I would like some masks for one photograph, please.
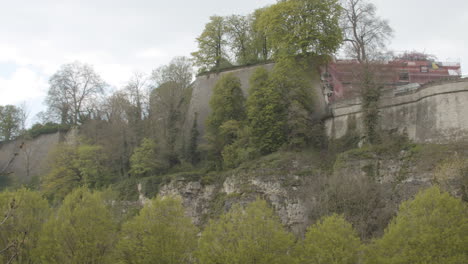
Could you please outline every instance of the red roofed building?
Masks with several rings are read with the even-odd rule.
[[[461,78],[461,68],[459,63],[438,62],[424,54],[416,53],[405,53],[405,54],[390,61],[372,65],[370,69],[374,70],[376,81],[388,89],[393,88],[395,93],[408,91],[417,89],[422,85],[434,81],[445,79]],[[324,91],[328,96],[330,101],[334,101],[357,96],[359,91],[359,81],[360,64],[354,60],[338,60],[329,64],[322,69],[322,82]]]

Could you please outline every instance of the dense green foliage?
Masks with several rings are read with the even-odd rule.
[[[222,152],[225,146],[232,144],[237,138],[237,131],[240,127],[238,122],[244,121],[246,117],[245,110],[245,99],[241,87],[240,79],[231,74],[223,75],[214,88],[212,97],[210,99],[209,103],[212,110],[206,121],[207,136],[206,136],[210,145],[210,154],[216,165],[216,167],[221,168],[221,164]]]
[[[211,264],[222,263],[228,264],[241,263],[274,264],[287,263],[291,263],[293,259],[289,253],[293,246],[293,237],[284,230],[271,208],[269,208],[265,201],[258,200],[243,208],[238,205],[233,207],[229,213],[223,215],[218,219],[210,222],[201,235],[197,257],[201,263]]]
[[[191,223],[191,219],[186,216],[180,198],[163,197],[165,198],[155,198],[148,202],[140,212],[140,213],[128,222],[124,224],[117,247],[119,263],[152,264],[168,264],[189,263],[192,256],[191,253],[196,249],[196,242],[197,228]]]
[[[366,64],[361,67],[359,79],[361,86],[361,92],[363,115],[363,120],[365,131],[365,133],[368,143],[372,144],[376,144],[380,140],[379,135],[379,110],[378,106],[382,87],[378,83],[376,79],[375,73],[373,72],[372,65]]]
[[[161,174],[167,167],[167,164],[164,164],[164,160],[158,159],[157,146],[155,142],[150,139],[145,138],[142,141],[140,146],[136,148],[130,159],[131,169],[130,174],[136,177],[140,177],[149,176],[157,174]]]
[[[69,130],[70,126],[66,125],[63,125],[51,122],[48,122],[44,124],[38,123],[35,124],[27,131],[28,135],[34,138],[44,134],[49,134],[59,132],[65,132]]]
[[[252,145],[256,147],[263,154],[267,154],[278,150],[286,141],[286,130],[287,116],[285,103],[277,86],[273,85],[269,80],[269,75],[266,69],[262,68],[258,68],[251,77],[250,82],[250,87],[249,96],[247,100],[247,110],[248,124],[250,128]]]
[[[110,254],[116,239],[117,226],[109,208],[106,205],[101,193],[97,192],[91,192],[84,188],[78,188],[65,198],[56,215],[52,215],[50,219],[46,222],[42,231],[40,237],[35,253],[40,263],[112,263]]]
[[[46,195],[51,199],[59,201],[62,199],[75,188],[81,186],[86,186],[90,188],[100,188],[108,185],[112,180],[109,170],[104,164],[106,157],[103,155],[101,146],[84,144],[76,146],[64,144],[60,144],[54,149],[49,158],[50,168],[50,172],[43,177],[41,186]]]
[[[18,136],[23,128],[22,126],[25,121],[24,118],[24,111],[20,108],[16,106],[12,105],[0,106],[0,141],[8,141],[13,139]]]
[[[7,191],[0,193],[0,210],[3,213],[0,226],[0,249],[2,253],[0,257],[1,263],[34,263],[32,259],[32,253],[35,248],[39,246],[39,235],[42,229],[42,226],[49,216],[50,210],[47,201],[42,197],[40,193],[24,189],[20,189],[16,191]]]
[[[342,10],[336,0],[286,0],[258,10],[247,16],[212,17],[197,40],[199,50],[193,54],[195,64],[202,71],[218,71],[233,64],[246,65],[275,60],[274,68],[260,67],[251,75],[249,97],[244,97],[240,79],[233,74],[219,73],[221,77],[214,87],[209,103],[211,111],[206,121],[205,141],[199,141],[198,113],[189,113],[193,78],[192,65],[188,58],[179,57],[152,72],[151,77],[136,73],[123,89],[100,101],[105,84],[89,65],[75,64],[64,65],[50,80],[51,85],[47,101],[53,122],[35,125],[23,139],[57,131],[79,124],[79,139],[70,139],[49,154],[48,172],[42,175],[38,193],[24,189],[0,193],[0,209],[4,217],[0,222],[0,263],[243,263],[463,263],[467,262],[466,247],[468,243],[467,208],[465,203],[434,187],[420,193],[414,200],[405,202],[382,236],[383,229],[395,213],[395,208],[388,209],[383,198],[384,188],[376,179],[379,163],[356,163],[363,174],[350,178],[342,167],[345,158],[355,157],[373,160],[377,153],[394,152],[417,153],[406,140],[385,139],[378,130],[380,88],[369,64],[364,65],[360,78],[366,138],[371,145],[340,153],[356,146],[360,140],[355,123],[341,142],[331,142],[329,149],[323,136],[324,128],[315,112],[317,97],[313,88],[319,81],[319,69],[338,48],[342,40],[338,19]],[[312,223],[304,238],[297,239],[283,226],[273,209],[263,199],[248,203],[257,194],[247,182],[239,192],[224,193],[222,181],[227,174],[250,178],[248,169],[256,167],[266,177],[281,177],[279,182],[295,192],[303,182],[316,181],[311,190],[318,195],[307,201],[313,210],[304,213]],[[467,160],[460,158],[441,163],[434,174],[434,182],[467,200]],[[21,112],[11,107],[0,107],[0,140],[9,140],[21,134]],[[170,188],[184,186],[183,192],[193,200],[156,196],[170,180]],[[192,206],[200,226],[196,227],[186,213],[183,203]],[[292,157],[307,153],[301,162],[309,165],[304,171],[292,170],[299,162]],[[405,179],[407,172],[402,165],[395,187]],[[267,198],[281,200],[284,194],[270,194]],[[76,94],[64,95],[78,91],[90,95],[80,99]],[[72,87],[67,86],[72,76],[80,76]],[[199,205],[207,199],[212,206],[207,210]],[[0,177],[5,178],[10,172],[0,167]],[[363,247],[360,237],[374,240]],[[275,202],[275,210],[290,210]],[[87,80],[94,82],[91,88],[86,85]]]
[[[225,49],[226,42],[225,37],[226,31],[225,18],[218,16],[210,16],[210,22],[206,24],[203,33],[197,38],[199,49],[197,52],[192,53],[192,55],[195,59],[198,66],[202,67],[203,70],[208,70],[220,68],[224,58],[226,60]]]
[[[360,248],[360,241],[356,233],[351,224],[346,221],[343,217],[335,214],[320,220],[319,222],[308,228],[305,239],[302,244],[299,244],[298,251],[298,257],[299,263],[323,264],[327,263],[332,264],[351,264],[358,263]]]
[[[388,226],[383,237],[377,240],[368,247],[367,253],[365,259],[365,263],[426,263],[454,263],[465,263],[468,259],[468,254],[466,250],[466,245],[468,245],[468,209],[465,203],[458,199],[452,197],[447,193],[441,192],[439,188],[435,186],[419,193],[414,200],[405,202],[401,205],[398,214]]]
[[[264,29],[277,55],[315,54],[316,55],[333,54],[340,46],[342,39],[342,33],[339,24],[339,20],[341,12],[341,8],[337,0],[291,0],[287,1],[281,1],[267,8],[260,18],[260,27]]]
[[[79,187],[66,196],[61,205],[51,209],[41,193],[24,189],[0,193],[0,208],[4,216],[0,223],[0,260],[4,263],[210,263],[332,263],[340,264],[367,263],[465,263],[468,259],[465,248],[468,241],[468,209],[465,203],[434,187],[419,192],[414,199],[402,203],[397,215],[389,225],[384,234],[363,246],[354,228],[342,216],[334,214],[322,218],[308,228],[304,239],[295,240],[292,234],[284,229],[273,209],[263,200],[258,199],[246,205],[234,204],[229,211],[210,221],[202,230],[201,236],[186,213],[181,199],[169,196],[148,200],[136,216],[130,217],[134,213],[122,211],[123,207],[110,192],[91,191],[83,187]]]

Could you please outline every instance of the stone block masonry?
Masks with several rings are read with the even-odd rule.
[[[461,141],[468,141],[468,79],[462,79],[455,82],[438,83],[426,86],[410,94],[394,95],[386,95],[381,98],[380,107],[380,125],[383,130],[391,130],[407,134],[410,139],[418,143],[447,143]],[[329,138],[337,139],[342,137],[347,133],[348,129],[349,120],[354,117],[357,123],[357,129],[362,131],[362,117],[361,104],[359,98],[352,99],[335,103],[330,106],[333,116],[325,120],[326,128],[326,132]]]

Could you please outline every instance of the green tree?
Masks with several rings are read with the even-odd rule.
[[[273,70],[270,75],[270,81],[271,89],[280,93],[284,104],[287,109],[287,116],[286,133],[288,146],[292,148],[302,148],[310,144],[313,136],[310,129],[313,124],[313,119],[315,96],[312,86],[312,80],[313,76],[309,58],[303,58],[283,57],[277,61]]]
[[[435,186],[418,193],[414,199],[401,204],[397,215],[388,226],[383,237],[374,241],[367,249],[364,263],[393,263],[430,264],[442,263],[446,264],[467,263],[468,259],[468,253],[465,246],[468,245],[468,208],[462,201],[451,196],[448,193],[440,191],[439,187]]]
[[[225,52],[225,45],[227,45],[226,34],[226,27],[225,18],[218,16],[210,16],[210,22],[205,25],[205,28],[201,35],[197,38],[198,46],[198,51],[191,53],[195,60],[195,64],[200,67],[202,71],[205,71],[214,69],[218,69],[222,66],[223,60],[227,60],[227,55]]]
[[[233,143],[237,139],[233,133],[222,133],[221,128],[223,124],[229,121],[241,121],[245,120],[245,99],[241,87],[240,79],[231,74],[227,74],[222,76],[220,80],[215,85],[212,96],[209,103],[211,108],[211,112],[207,119],[207,137],[214,160],[218,162],[217,166],[221,166],[221,152],[225,146]]]
[[[236,58],[238,64],[243,65],[253,63],[257,61],[255,50],[253,46],[252,17],[250,16],[233,15],[226,18],[226,32],[229,39],[229,45],[235,54]]]
[[[75,188],[79,186],[86,186],[92,188],[100,188],[109,184],[111,180],[109,169],[104,165],[106,158],[100,146],[83,144],[78,146],[65,144],[59,144],[49,155],[50,172],[43,177],[41,186],[46,195],[50,198],[57,201],[62,199]]]
[[[358,263],[358,255],[360,251],[361,244],[360,240],[351,224],[346,221],[343,216],[340,216],[335,214],[324,218],[312,226],[308,228],[305,239],[298,247],[298,251],[299,263],[308,264],[306,263],[317,264],[351,264]]]
[[[393,31],[386,20],[379,18],[376,14],[376,9],[375,5],[364,0],[346,0],[342,2],[344,6],[341,19],[344,38],[344,49],[348,56],[357,59],[360,63],[375,59],[382,55],[388,40],[392,37]]]
[[[49,108],[50,112],[54,113],[61,121],[61,124],[69,124],[73,125],[82,124],[90,110],[95,108],[95,102],[97,97],[103,93],[106,84],[90,65],[79,63],[81,62],[75,62],[63,65],[49,80],[50,87],[45,101]]]
[[[278,150],[286,141],[287,107],[283,98],[277,86],[270,83],[268,71],[262,67],[254,72],[250,80],[250,87],[249,96],[247,100],[247,115],[248,123],[250,128],[252,145],[259,149],[261,154],[267,154]]]
[[[271,6],[261,14],[259,27],[264,29],[277,55],[285,54],[289,55],[304,54],[326,55],[334,53],[339,47],[342,41],[342,32],[339,23],[341,12],[341,8],[337,0],[289,0],[287,1],[281,1]]]
[[[218,220],[211,220],[207,227],[203,232],[199,241],[199,249],[197,252],[197,256],[200,263],[209,264],[214,264],[218,263],[229,264],[239,263],[248,264],[267,264],[292,263],[292,258],[289,254],[294,243],[293,236],[285,230],[272,210],[264,200],[258,200],[243,208],[239,205],[235,205],[229,212],[223,215]]]
[[[362,103],[363,119],[365,134],[368,143],[372,144],[376,144],[380,142],[379,123],[379,104],[381,93],[382,85],[377,82],[375,73],[372,68],[372,64],[368,63],[363,63],[360,68],[359,76],[358,76],[361,88],[360,94],[361,94]]]
[[[245,161],[252,160],[258,156],[259,151],[251,146],[250,137],[251,139],[250,129],[241,122],[233,120],[229,120],[223,124],[220,128],[221,137],[225,139],[229,139],[230,144],[224,146],[222,152],[223,164],[223,168],[235,168]]]
[[[43,225],[49,217],[50,211],[47,201],[42,197],[40,193],[26,189],[22,189],[15,191],[6,191],[0,193],[0,205],[2,216],[0,227],[0,249],[1,255],[0,257],[1,263],[33,263],[32,254],[32,250],[38,246],[38,238]]]
[[[433,181],[437,183],[443,190],[448,191],[453,194],[461,196],[462,200],[466,202],[468,201],[468,158],[459,157],[458,154],[454,156],[450,157],[438,164],[434,172]]]
[[[266,61],[271,59],[272,49],[269,37],[268,37],[264,26],[261,22],[261,16],[268,8],[264,8],[256,9],[252,15],[252,43],[254,51],[256,55],[257,60]]]
[[[149,176],[162,173],[163,171],[167,169],[168,165],[159,155],[157,148],[157,144],[153,140],[145,138],[142,141],[139,147],[136,148],[130,159],[131,167],[130,174],[136,177],[140,177]]]
[[[21,129],[22,129],[21,125],[23,121],[22,118],[24,115],[22,109],[13,105],[8,105],[4,106],[0,106],[0,141],[7,141],[11,140],[20,134]]]
[[[195,113],[192,127],[190,133],[190,139],[187,156],[188,156],[188,160],[194,165],[200,161],[200,153],[198,149],[198,139],[200,134],[198,130],[198,113]]]
[[[106,205],[106,201],[102,197],[102,193],[98,192],[92,192],[82,187],[76,189],[65,198],[62,205],[58,210],[55,216],[54,214],[45,225],[41,233],[38,245],[34,254],[38,262],[43,263],[90,263],[94,264],[109,263],[114,263],[111,258],[111,253],[116,240],[116,236],[117,226],[109,209]]]
[[[186,216],[180,198],[166,197],[157,197],[148,202],[140,212],[140,214],[125,224],[122,229],[121,238],[117,246],[119,258],[119,263],[146,264],[167,264],[190,263],[192,253],[195,249],[197,244],[197,229],[192,223],[190,218]]]
[[[184,131],[185,117],[188,116],[188,109],[192,93],[191,84],[193,76],[192,64],[186,57],[176,57],[167,65],[165,65],[153,71],[151,79],[155,88],[151,91],[150,100],[149,116],[150,126],[152,131],[151,135],[159,144],[159,148],[162,155],[173,166],[179,164],[184,151],[183,147]]]

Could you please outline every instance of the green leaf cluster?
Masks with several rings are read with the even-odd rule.
[[[247,116],[252,145],[258,149],[261,154],[266,154],[271,153],[279,149],[286,141],[287,108],[279,87],[270,82],[268,71],[262,67],[254,72],[250,80],[250,87],[249,96],[247,100]]]
[[[48,203],[39,192],[33,191],[26,189],[20,189],[16,191],[6,191],[0,193],[0,209],[3,214],[0,220],[0,248],[1,252],[0,259],[0,263],[34,263],[32,256],[33,250],[39,246],[39,235],[42,229],[43,224],[48,219],[51,212]]]
[[[292,263],[293,259],[290,253],[294,244],[293,236],[284,229],[274,212],[263,199],[251,203],[244,208],[240,205],[236,205],[227,213],[223,215],[217,220],[212,220],[205,229],[202,234],[199,241],[199,248],[197,252],[197,257],[200,263],[209,264],[223,263],[226,264],[242,263],[249,264],[271,264]]]
[[[100,188],[108,185],[111,181],[111,177],[109,169],[106,165],[106,159],[101,146],[82,144],[77,146],[66,144],[59,144],[49,156],[50,172],[44,176],[41,186],[46,195],[53,200],[61,200],[76,187],[85,186],[92,188]]]
[[[309,264],[353,264],[358,262],[361,245],[360,239],[350,223],[345,220],[343,216],[335,214],[324,218],[312,226],[308,228],[304,241],[298,245],[297,253],[298,259],[298,263]]]
[[[111,253],[116,240],[117,225],[100,192],[92,192],[82,187],[76,189],[65,198],[62,205],[44,226],[35,253],[36,258],[41,263],[112,263]]]
[[[342,31],[339,25],[339,20],[341,13],[341,7],[337,0],[290,0],[286,1],[281,1],[267,8],[262,14],[260,18],[258,27],[262,28],[270,41],[276,56],[307,54],[323,55],[332,54],[337,50],[342,42]]]
[[[119,263],[150,264],[168,264],[189,263],[192,258],[192,253],[196,248],[197,245],[196,238],[198,230],[192,223],[190,218],[185,215],[184,209],[180,198],[170,197],[157,197],[146,203],[140,213],[128,222],[124,224],[120,235],[120,239],[117,245],[117,251]]]
[[[423,264],[442,263],[451,264],[466,263],[468,260],[468,253],[466,249],[468,244],[468,209],[466,203],[449,195],[448,193],[440,191],[439,187],[435,186],[417,194],[414,200],[407,201],[401,204],[397,215],[388,226],[383,237],[374,241],[366,250],[365,259],[364,263],[394,263]]]
[[[158,152],[157,145],[152,139],[144,138],[141,143],[140,146],[135,149],[130,159],[131,168],[130,170],[130,174],[136,177],[142,177],[155,175],[160,174],[166,170],[168,166],[165,160],[161,158]]]
[[[246,117],[245,108],[245,99],[241,87],[240,79],[231,74],[227,74],[222,76],[220,80],[216,84],[209,102],[211,108],[211,112],[206,121],[207,129],[207,139],[210,146],[211,157],[216,163],[218,168],[222,168],[222,152],[225,146],[229,145],[235,142],[238,137],[238,131],[242,125],[239,123],[244,121]]]

